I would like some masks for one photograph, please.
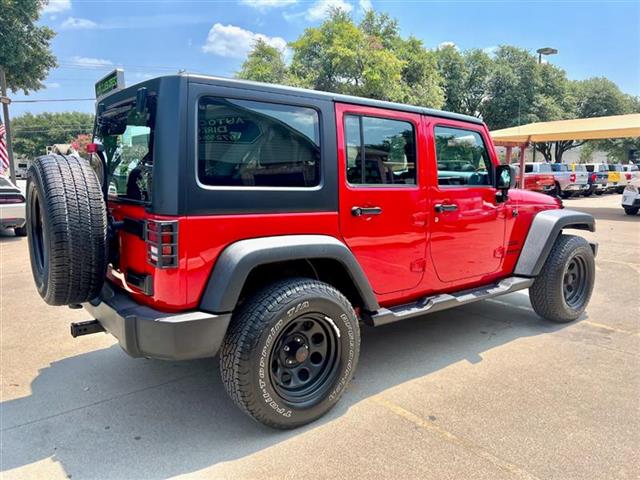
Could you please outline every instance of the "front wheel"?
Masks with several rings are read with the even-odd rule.
[[[256,420],[268,426],[283,429],[295,428],[318,419],[336,404],[355,371],[359,355],[360,337],[357,317],[349,301],[336,289],[326,283],[304,278],[294,278],[273,283],[259,291],[245,301],[234,316],[222,346],[220,362],[222,380],[229,395],[244,412]]]
[[[559,323],[565,323],[575,320],[584,312],[592,294],[595,278],[595,262],[592,248],[584,238],[578,236],[561,234],[557,239],[539,275],[535,280],[529,291],[531,304],[536,313],[547,320]]]

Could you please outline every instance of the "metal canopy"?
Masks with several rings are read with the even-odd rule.
[[[640,114],[623,115],[577,119],[535,123],[493,131],[491,136],[495,145],[502,146],[518,146],[532,142],[538,142],[572,140],[583,140],[617,138],[634,137],[640,137]]]

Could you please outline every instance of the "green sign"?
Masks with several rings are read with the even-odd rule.
[[[115,69],[97,82],[96,81],[95,88],[96,100],[111,92],[117,90],[124,88],[124,74],[123,70],[119,69]]]

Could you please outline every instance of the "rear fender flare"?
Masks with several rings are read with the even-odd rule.
[[[364,302],[364,308],[369,311],[375,311],[380,308],[375,295],[360,265],[346,245],[334,237],[322,235],[288,235],[284,236],[266,237],[238,241],[226,247],[219,256],[211,273],[199,307],[205,311],[219,313],[230,312],[234,310],[246,280],[253,269],[262,265],[291,260],[314,259],[329,259],[336,260],[345,268]]]
[[[555,242],[564,228],[595,231],[595,220],[593,216],[586,213],[564,209],[548,210],[537,213],[531,225],[514,271],[515,276],[535,277],[539,274]],[[592,248],[596,255],[598,245],[591,243]]]

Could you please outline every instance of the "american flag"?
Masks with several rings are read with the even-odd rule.
[[[7,175],[10,169],[9,157],[6,145],[5,134],[5,129],[4,125],[0,119],[0,174]]]

